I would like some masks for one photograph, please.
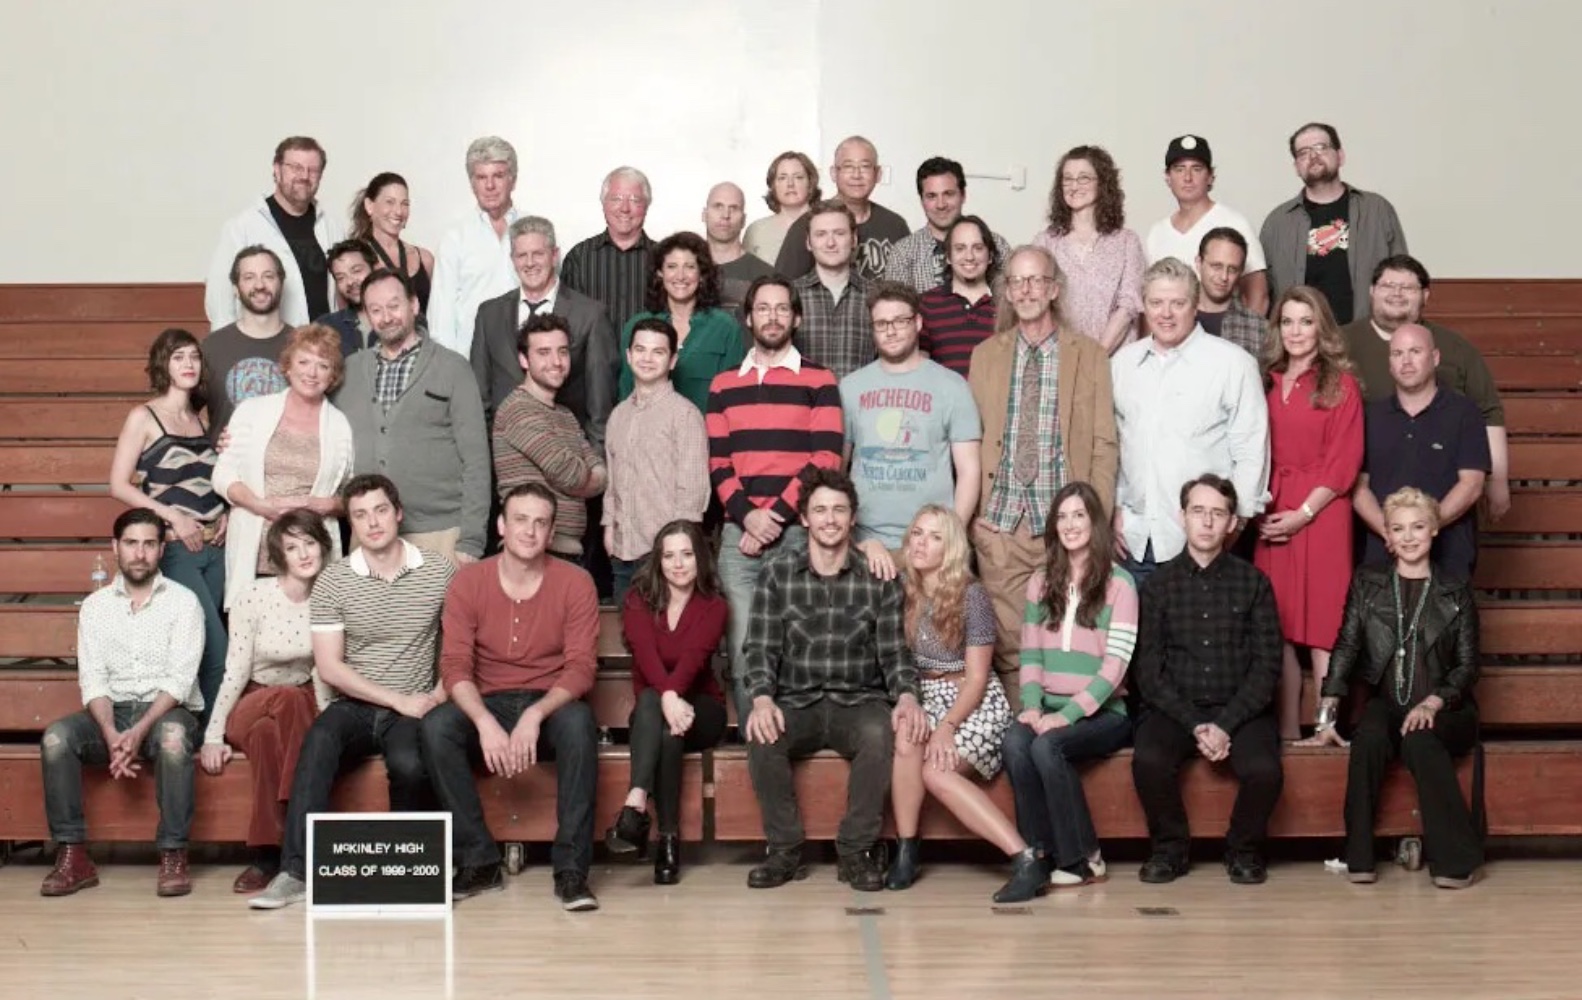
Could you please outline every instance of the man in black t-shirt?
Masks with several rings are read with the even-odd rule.
[[[871,197],[879,181],[881,168],[877,150],[868,139],[852,135],[836,148],[830,174],[840,200],[850,209],[856,221],[856,249],[853,265],[861,276],[870,281],[883,280],[892,247],[912,234],[909,226],[899,214],[872,201]],[[794,280],[814,270],[814,256],[808,241],[810,217],[805,214],[789,226],[774,270]]]

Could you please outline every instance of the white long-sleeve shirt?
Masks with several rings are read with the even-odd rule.
[[[275,221],[266,202],[267,196],[261,196],[223,227],[209,267],[205,288],[205,308],[212,330],[234,323],[240,314],[240,307],[229,276],[237,253],[245,247],[260,244],[274,251],[280,259],[283,268],[280,310],[282,321],[293,328],[312,321],[300,269],[288,243]],[[321,204],[315,202],[315,235],[325,252],[346,237],[344,223],[339,217],[326,213]],[[330,277],[328,292],[331,304],[337,300],[334,282]]]
[[[195,712],[203,710],[204,702],[196,682],[205,639],[204,617],[198,599],[189,589],[157,573],[149,600],[135,611],[123,577],[118,573],[112,583],[88,596],[80,607],[78,635],[78,676],[84,706],[96,698],[107,698],[113,703],[149,703],[164,691]]]
[[[1270,459],[1267,401],[1256,361],[1242,349],[1196,327],[1178,347],[1160,351],[1152,337],[1126,345],[1110,360],[1120,449],[1117,507],[1122,513],[1122,532],[1129,551],[1139,560],[1151,541],[1155,560],[1162,562],[1180,553],[1186,542],[1180,507],[1180,486],[1207,472],[1228,478],[1238,491],[1238,515],[1245,519],[1261,514],[1267,502]]]
[[[485,301],[508,292],[519,284],[511,261],[509,240],[505,234],[497,234],[487,214],[481,210],[475,210],[447,231],[440,241],[426,317],[430,339],[457,352],[464,358],[469,358],[478,307]],[[519,217],[519,211],[513,206],[506,213],[505,220],[507,227]]]

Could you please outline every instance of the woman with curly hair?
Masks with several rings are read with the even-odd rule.
[[[786,150],[769,165],[766,177],[767,191],[763,199],[773,215],[755,221],[746,227],[742,242],[746,251],[774,266],[787,232],[793,223],[808,211],[809,207],[822,199],[818,171],[808,154]]]
[[[1124,198],[1119,171],[1109,153],[1101,147],[1083,145],[1068,151],[1059,162],[1049,202],[1049,226],[1031,241],[1051,252],[1067,279],[1061,299],[1062,314],[1075,330],[1101,343],[1110,354],[1136,337],[1138,316],[1142,307],[1142,276],[1146,266],[1142,243],[1135,232],[1124,227]]]
[[[969,775],[990,779],[1001,769],[1001,738],[1011,719],[1010,706],[999,678],[991,671],[997,621],[988,592],[970,575],[970,547],[959,517],[947,507],[931,504],[920,508],[906,532],[901,576],[906,596],[904,630],[921,679],[924,709],[933,728],[927,742],[920,745],[898,739],[895,743],[891,795],[900,844],[885,885],[894,891],[909,888],[918,875],[919,821],[925,794],[932,794],[968,829],[999,847],[1014,863],[1012,877],[993,898],[996,903],[1022,902],[1037,896],[1048,876],[1011,821]]]
[[[1264,361],[1271,444],[1270,502],[1259,524],[1253,563],[1271,579],[1285,637],[1279,705],[1280,736],[1289,742],[1300,738],[1301,669],[1296,647],[1305,646],[1310,652],[1316,684],[1323,685],[1342,616],[1353,556],[1351,506],[1347,501],[1361,468],[1364,447],[1362,394],[1347,355],[1344,338],[1323,293],[1306,285],[1287,289],[1274,305],[1278,336],[1267,337]]]
[[[720,274],[702,237],[683,230],[655,244],[650,252],[651,272],[645,295],[645,311],[635,314],[623,327],[620,340],[621,360],[617,402],[628,398],[635,388],[635,377],[626,357],[637,321],[656,318],[667,320],[677,333],[677,350],[671,376],[675,389],[706,413],[709,387],[716,373],[738,367],[746,354],[741,327],[729,311],[721,308]]]
[[[1074,887],[1107,880],[1107,873],[1076,763],[1112,754],[1129,743],[1132,727],[1125,703],[1125,678],[1136,642],[1139,613],[1138,595],[1132,576],[1117,564],[1114,536],[1097,492],[1086,482],[1069,483],[1056,494],[1045,528],[1046,566],[1029,580],[1022,640],[1020,683],[1023,710],[1004,736],[1004,753],[1016,804],[1017,822],[1023,836],[1038,851],[1051,886]]]

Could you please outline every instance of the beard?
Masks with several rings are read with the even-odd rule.
[[[149,581],[157,572],[157,565],[151,564],[128,565],[122,564],[118,568],[126,581],[133,585],[141,585]]]
[[[281,295],[279,291],[269,294],[263,305],[255,304],[255,295],[240,296],[240,301],[244,310],[253,315],[268,315],[276,311],[280,302]]]

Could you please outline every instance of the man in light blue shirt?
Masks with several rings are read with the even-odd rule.
[[[511,260],[507,229],[519,216],[512,202],[518,167],[517,155],[510,143],[494,135],[473,140],[466,153],[466,168],[478,208],[446,231],[439,244],[427,315],[429,338],[468,359],[478,308],[483,302],[512,290],[518,284]]]

